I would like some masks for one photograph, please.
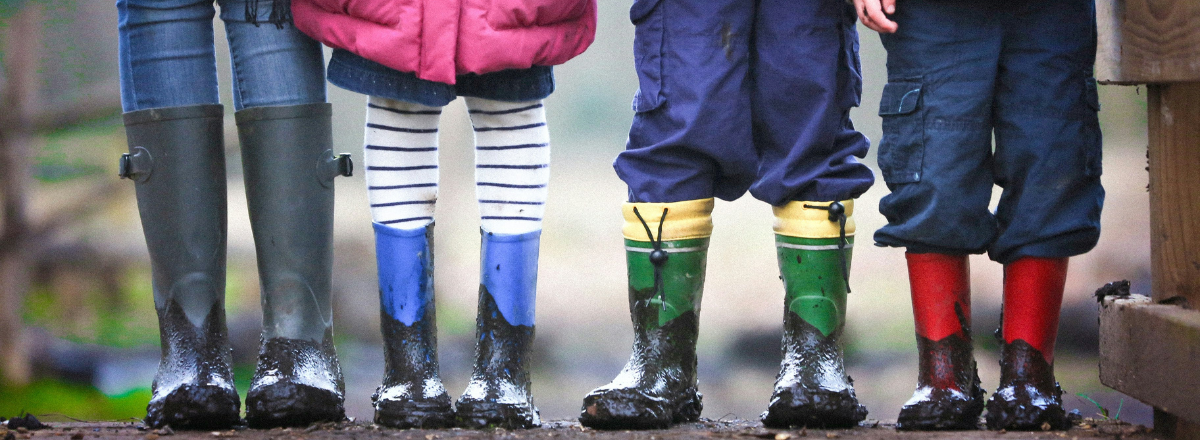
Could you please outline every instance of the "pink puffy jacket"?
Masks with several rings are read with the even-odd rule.
[[[454,85],[456,75],[468,73],[485,73],[508,69],[561,64],[583,52],[594,39],[597,9],[596,0],[292,0],[292,11],[296,28],[329,46],[346,50],[399,71],[414,72],[419,78]]]

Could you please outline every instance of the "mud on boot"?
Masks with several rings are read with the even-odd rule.
[[[240,399],[234,387],[231,366],[231,352],[228,343],[223,310],[216,304],[206,318],[202,327],[196,328],[188,320],[179,305],[172,301],[160,315],[160,323],[163,342],[161,363],[152,388],[152,398],[147,408],[146,425],[155,429],[170,426],[175,429],[195,429],[199,430],[226,429],[240,423]]]
[[[433,241],[433,223],[414,229],[399,229],[378,223],[374,224],[381,310],[381,329],[384,342],[385,370],[382,384],[372,396],[375,411],[374,422],[380,425],[396,428],[438,429],[452,427],[455,422],[451,401],[440,378],[437,350],[434,292]]]
[[[636,339],[632,356],[624,368],[611,383],[592,391],[585,397],[579,420],[582,425],[597,429],[665,429],[674,424],[698,421],[702,409],[702,395],[697,391],[695,343],[698,328],[697,315],[692,311],[688,311],[657,329],[651,330]]]
[[[321,344],[314,341],[282,338],[274,338],[264,341],[260,349],[257,369],[246,398],[246,420],[251,428],[266,428],[286,426],[306,426],[316,422],[340,422],[345,420],[344,407],[344,384],[332,343],[332,332],[328,332]]]
[[[381,317],[382,328],[385,344],[385,376],[382,384],[371,397],[375,410],[374,420],[376,424],[393,428],[440,429],[454,426],[454,410],[438,373],[435,330],[433,326],[433,305],[429,302],[424,312],[425,319],[406,325],[384,312]]]
[[[972,354],[971,341],[958,335],[952,335],[934,342],[924,337],[917,336],[920,358],[918,387],[911,398],[901,409],[897,422],[897,430],[978,430],[979,417],[984,409],[985,391],[981,386]]]
[[[986,420],[988,429],[997,430],[1003,429],[1013,431],[1041,431],[1046,424],[1053,430],[1068,430],[1071,424],[1062,405],[1062,391],[1053,374],[1053,367],[1039,351],[1023,340],[1019,339],[1004,345],[1002,349],[1000,386],[987,402]]]
[[[855,225],[852,218],[853,200],[839,201],[794,201],[774,208],[777,259],[785,294],[781,367],[767,411],[760,416],[766,427],[785,428],[796,426],[838,428],[855,426],[867,416],[867,409],[859,404],[854,391],[852,379],[846,374],[840,340],[844,326]]]
[[[486,287],[481,286],[479,311],[475,368],[471,380],[456,405],[456,426],[471,429],[501,428],[508,429],[525,429],[539,427],[541,423],[539,412],[532,402],[531,385],[528,369],[531,347],[535,332],[534,325],[511,325],[498,308],[496,301]]]
[[[223,126],[223,107],[219,105],[197,105],[132,111],[123,115],[130,152],[121,157],[119,175],[135,182],[138,209],[151,263],[154,303],[159,323],[162,355],[146,417],[146,425],[157,428],[169,425],[177,429],[223,429],[239,423],[239,401],[233,385],[231,354],[224,313],[227,213]]]
[[[697,388],[697,368],[696,345],[708,249],[712,228],[713,198],[669,203],[626,203],[623,207],[624,224],[623,229],[627,263],[629,304],[634,333],[631,358],[612,382],[592,391],[584,398],[579,420],[583,426],[599,429],[665,429],[674,424],[697,421],[703,408],[702,397]]]
[[[867,416],[867,409],[858,402],[853,387],[853,381],[845,372],[838,337],[841,331],[827,336],[788,310],[785,317],[784,358],[767,411],[760,416],[763,425],[772,428],[806,427],[819,428],[843,428],[856,426]],[[799,329],[795,332],[786,329]]]

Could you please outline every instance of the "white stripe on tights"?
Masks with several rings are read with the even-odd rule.
[[[549,135],[542,101],[515,103],[467,97],[466,102],[475,134],[476,154],[476,191],[480,206],[481,226],[485,231],[502,234],[519,234],[540,230],[544,213],[548,190],[550,157]]]
[[[442,108],[426,106],[372,96],[368,100],[364,146],[365,178],[367,183],[372,219],[376,222],[400,229],[416,229],[432,222],[437,194],[438,172],[438,122]]]

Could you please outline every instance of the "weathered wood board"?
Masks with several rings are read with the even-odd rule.
[[[1100,379],[1103,384],[1193,423],[1200,423],[1200,367],[1200,311],[1188,310],[1178,306],[1153,304],[1147,296],[1135,295],[1128,299],[1105,299],[1100,314]]]
[[[1131,84],[1200,81],[1200,0],[1097,0],[1098,46],[1096,77],[1103,83]]]

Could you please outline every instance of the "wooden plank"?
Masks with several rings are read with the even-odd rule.
[[[1193,0],[1097,0],[1098,46],[1096,75],[1101,82],[1124,84],[1200,81],[1200,2]]]
[[[1094,76],[1101,84],[1124,84],[1124,76],[1121,71],[1121,23],[1124,18],[1122,7],[1124,0],[1096,0],[1097,26],[1097,50]]]
[[[1200,375],[1200,320],[1200,311],[1188,310],[1178,306],[1155,304],[1145,296],[1135,295],[1129,299],[1105,299],[1100,312],[1100,379],[1103,384],[1124,393],[1193,424],[1200,422]]]
[[[1156,302],[1176,297],[1186,298],[1191,307],[1200,307],[1200,204],[1200,136],[1200,83],[1182,83],[1178,84],[1149,86],[1148,103],[1149,163],[1152,290]]]

